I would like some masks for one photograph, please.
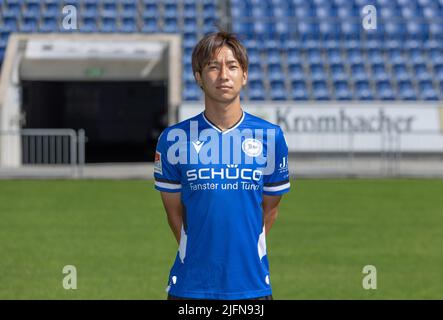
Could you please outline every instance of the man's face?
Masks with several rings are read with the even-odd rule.
[[[223,46],[212,58],[206,66],[204,66],[201,75],[196,72],[196,79],[202,87],[207,97],[218,102],[229,102],[239,97],[240,91],[247,81],[247,72],[244,72],[229,46]]]

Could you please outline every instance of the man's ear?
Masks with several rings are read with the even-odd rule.
[[[201,89],[203,89],[201,76],[199,72],[195,72],[195,74],[194,75],[197,82]]]
[[[244,87],[247,83],[248,77],[248,72],[246,71],[244,72],[243,73],[243,79],[242,84]]]

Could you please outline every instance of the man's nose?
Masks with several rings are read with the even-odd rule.
[[[227,66],[223,65],[221,65],[220,74],[220,78],[223,79],[227,79],[228,77],[227,73],[228,69],[227,71]]]

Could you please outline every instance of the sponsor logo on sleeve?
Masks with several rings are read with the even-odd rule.
[[[162,168],[161,153],[157,151],[156,151],[155,155],[154,168],[154,173],[158,173],[158,174],[162,175]]]

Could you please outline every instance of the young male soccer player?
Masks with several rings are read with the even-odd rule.
[[[248,58],[245,48],[234,35],[221,31],[205,36],[194,48],[192,59],[193,72],[198,83],[204,92],[205,102],[204,111],[196,116],[165,129],[159,137],[154,166],[155,188],[160,191],[169,224],[179,244],[179,249],[169,276],[168,287],[168,299],[272,299],[272,294],[265,238],[276,218],[278,207],[282,194],[288,192],[290,187],[287,157],[288,150],[281,128],[243,111],[240,102],[240,91],[247,82]]]

